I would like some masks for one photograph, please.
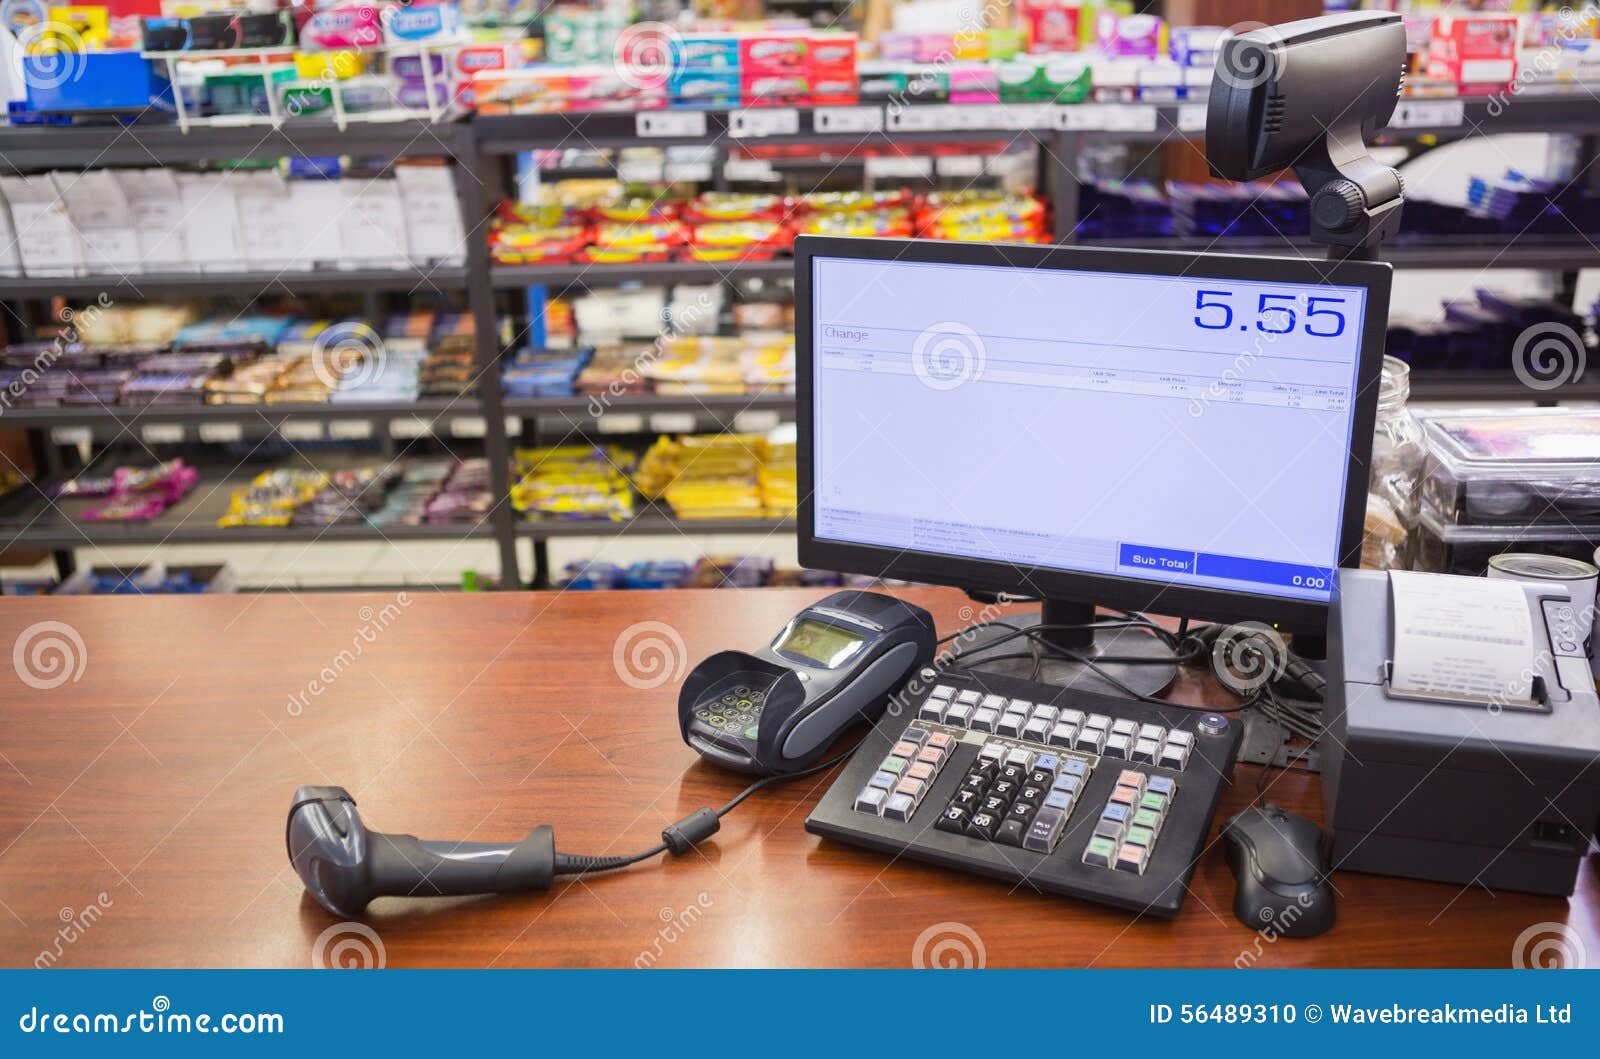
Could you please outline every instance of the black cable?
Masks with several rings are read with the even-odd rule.
[[[801,778],[825,771],[845,761],[855,752],[853,748],[821,763],[796,772],[771,775],[754,781],[719,808],[704,807],[675,823],[663,832],[664,840],[653,847],[633,854],[609,856],[569,854],[556,853],[555,873],[559,875],[580,875],[616,870],[668,852],[681,856],[718,830],[720,820],[755,792],[769,785]]]

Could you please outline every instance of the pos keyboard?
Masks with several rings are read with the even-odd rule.
[[[903,705],[898,717],[884,715],[806,821],[806,830],[825,837],[1058,893],[1167,917],[1178,913],[1237,753],[1241,726],[1221,715],[1084,692],[976,671],[916,678],[890,701]]]

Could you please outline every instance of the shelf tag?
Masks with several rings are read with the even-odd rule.
[[[912,179],[931,177],[933,170],[933,159],[926,157],[889,156],[877,157],[868,156],[864,161],[864,171],[867,177]]]
[[[152,445],[169,444],[182,444],[185,434],[183,427],[179,424],[171,423],[151,423],[144,425],[141,429],[141,435],[145,443]]]
[[[729,158],[724,164],[723,170],[725,179],[731,182],[770,182],[780,178],[769,162],[763,159]]]
[[[896,108],[890,108],[887,114],[887,126],[892,131],[934,131],[948,127],[942,124],[944,117],[943,112],[949,108],[934,105],[915,105]]]
[[[480,416],[469,416],[451,418],[449,425],[451,435],[457,438],[483,438],[486,433],[486,420]]]
[[[1178,108],[1176,125],[1179,131],[1188,133],[1205,131],[1206,126],[1207,104],[1185,104]]]
[[[1392,128],[1428,127],[1452,127],[1462,125],[1465,120],[1464,102],[1459,99],[1412,99],[1400,101],[1388,126]]]
[[[595,424],[598,433],[607,434],[625,434],[642,433],[645,429],[645,417],[638,414],[607,412],[596,419]]]
[[[657,413],[649,416],[649,427],[651,431],[662,433],[692,433],[696,428],[698,422],[695,413]]]
[[[986,159],[979,155],[957,155],[937,158],[935,163],[937,174],[943,177],[960,178],[976,178],[982,176],[985,170]]]
[[[239,423],[233,422],[203,423],[199,425],[199,437],[202,442],[216,444],[237,442],[243,439],[243,431]]]
[[[65,426],[52,428],[50,433],[52,444],[65,446],[86,445],[92,443],[92,429],[86,426]]]
[[[799,112],[792,108],[750,108],[730,112],[728,120],[729,135],[736,137],[758,137],[796,135],[799,130]]]
[[[820,133],[858,134],[881,131],[884,125],[884,116],[882,108],[870,106],[851,107],[824,107],[813,110],[813,131]]]
[[[1106,124],[1103,106],[1094,104],[1080,103],[1072,104],[1058,105],[1056,110],[1057,128],[1063,131],[1094,131],[1106,129]]]
[[[1158,112],[1156,106],[1118,104],[1107,107],[1104,128],[1108,131],[1139,132],[1153,132],[1157,127]]]
[[[427,420],[417,416],[410,416],[392,420],[389,426],[389,432],[391,437],[398,440],[419,438],[429,436],[432,432],[431,426]]]
[[[661,110],[640,112],[636,116],[636,134],[641,138],[703,138],[707,131],[706,113],[701,111],[677,111]]]
[[[329,421],[327,428],[328,435],[331,439],[342,440],[363,440],[371,437],[373,433],[371,421],[355,419]]]
[[[325,433],[323,424],[316,420],[306,420],[286,419],[278,424],[278,432],[284,439],[292,441],[310,441],[321,440]]]

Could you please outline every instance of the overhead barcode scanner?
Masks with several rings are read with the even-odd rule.
[[[1391,120],[1404,83],[1407,44],[1400,15],[1375,11],[1328,15],[1255,30],[1225,40],[1220,50],[1207,107],[1206,154],[1212,174],[1228,180],[1249,181],[1291,168],[1310,197],[1311,241],[1329,246],[1329,258],[1376,259],[1378,246],[1398,232],[1403,190],[1400,174],[1371,157],[1365,142]]]

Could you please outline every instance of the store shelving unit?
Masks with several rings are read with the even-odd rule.
[[[0,279],[0,297],[20,320],[37,322],[37,307],[51,298],[110,294],[115,298],[351,292],[376,295],[447,291],[463,294],[478,331],[479,390],[475,396],[453,400],[374,404],[16,408],[0,413],[0,425],[27,428],[41,467],[59,467],[59,440],[143,432],[202,441],[221,424],[236,424],[243,433],[282,431],[293,423],[334,424],[365,419],[380,436],[399,420],[448,433],[461,418],[478,425],[496,497],[508,498],[514,437],[536,438],[541,426],[565,433],[604,433],[608,417],[674,416],[731,428],[742,412],[793,414],[792,395],[575,397],[507,400],[500,389],[497,301],[515,302],[530,286],[556,291],[648,284],[779,281],[792,277],[792,261],[521,266],[491,264],[483,229],[490,198],[515,187],[514,160],[520,152],[554,148],[694,145],[708,149],[709,173],[720,174],[732,148],[755,146],[1026,142],[1037,148],[1039,186],[1053,198],[1060,242],[1074,242],[1080,153],[1094,142],[1145,144],[1204,135],[1204,105],[1105,104],[888,107],[866,104],[856,107],[485,116],[447,125],[412,119],[338,127],[332,120],[298,119],[276,128],[209,126],[184,131],[173,125],[0,128],[0,173],[322,156],[446,158],[457,170],[456,191],[469,242],[462,267],[266,273],[190,273]],[[524,521],[504,502],[476,526],[216,529],[215,521],[234,481],[200,485],[208,500],[187,500],[151,523],[132,527],[67,521],[56,511],[23,509],[15,495],[0,502],[0,547],[52,548],[69,569],[72,549],[87,544],[227,543],[267,541],[493,539],[497,545],[503,584],[521,584],[516,542],[530,539],[536,555],[531,583],[549,584],[548,540],[635,534],[768,534],[788,532],[789,520],[680,520],[656,504],[621,522]],[[1444,142],[1481,132],[1564,132],[1580,135],[1585,162],[1600,150],[1600,112],[1587,97],[1522,94],[1506,106],[1487,99],[1406,99],[1384,139]],[[1579,268],[1600,267],[1600,251],[1583,239],[1527,239],[1511,242],[1440,239],[1394,245],[1384,254],[1397,268],[1554,269],[1570,280]],[[1554,393],[1533,393],[1508,374],[1415,373],[1411,392],[1420,400],[1600,399],[1600,381],[1582,380]],[[1322,256],[1320,248],[1228,239],[1209,242],[1170,239],[1118,241],[1119,246]]]

